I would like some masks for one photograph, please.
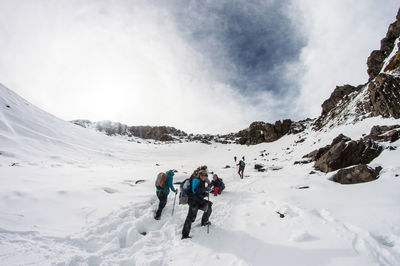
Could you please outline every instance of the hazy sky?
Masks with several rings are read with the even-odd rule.
[[[338,85],[348,84],[357,85],[368,81],[366,60],[372,50],[379,49],[380,41],[385,35],[389,24],[393,22],[400,6],[398,0],[263,0],[230,1],[226,0],[27,0],[0,0],[0,82],[41,108],[65,120],[80,119],[119,121],[130,125],[169,125],[193,133],[226,133],[240,130],[257,120],[271,122],[286,118],[297,120],[320,115],[322,103]]]

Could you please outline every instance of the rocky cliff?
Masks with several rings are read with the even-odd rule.
[[[399,40],[400,34],[400,9],[395,22],[390,25],[386,36],[381,42],[381,46],[380,50],[373,51],[367,61],[369,79],[368,83],[357,86],[346,85],[337,87],[326,101],[322,105],[322,112],[320,116],[314,124],[314,128],[318,130],[324,127],[332,127],[346,123],[353,123],[367,117],[378,116],[400,118],[400,55],[399,48],[400,44]]]

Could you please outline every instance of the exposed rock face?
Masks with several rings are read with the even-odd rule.
[[[186,137],[188,135],[186,133],[173,127],[159,126],[152,127],[150,126],[128,126],[121,123],[108,121],[92,122],[88,120],[75,120],[71,123],[87,128],[93,128],[110,136],[114,135],[129,136],[129,137],[133,136],[145,139],[151,139],[161,141],[172,141],[178,138]]]
[[[340,134],[338,137],[334,139],[331,145],[326,146],[305,156],[307,157],[311,157],[313,161],[316,161],[314,167],[319,170],[323,172],[330,172],[353,165],[362,164],[366,164],[370,162],[380,154],[383,148],[371,139],[361,139],[358,141],[352,141],[348,138]]]
[[[393,117],[397,119],[400,118],[400,77],[398,77],[381,73],[374,80],[369,83],[368,90],[370,95],[370,99],[372,107],[372,113],[374,117],[380,115],[384,117]]]
[[[365,84],[356,87],[349,85],[340,86],[336,88],[329,98],[322,105],[322,111],[320,116],[314,124],[314,129],[319,130],[325,127],[333,127],[342,124],[349,123],[353,123],[368,117],[374,116],[378,116],[400,118],[400,44],[396,41],[400,36],[400,8],[395,22],[390,25],[386,36],[381,42],[381,46],[380,50],[373,51],[367,61],[369,78],[369,82]],[[394,52],[395,47],[398,51]],[[398,47],[395,46],[397,42]]]
[[[294,122],[288,119],[283,121],[277,120],[274,124],[262,122],[253,122],[248,129],[243,130],[234,135],[238,139],[237,143],[241,144],[252,145],[261,143],[266,142],[272,142],[277,140],[283,136],[287,134],[294,134],[299,133],[305,130],[306,128],[312,121],[311,119],[308,119],[297,122]]]
[[[356,166],[349,168],[339,170],[333,177],[332,180],[339,183],[344,184],[354,184],[358,183],[369,182],[377,179],[382,168],[380,167],[373,169],[364,164],[361,164]]]
[[[366,138],[372,139],[375,141],[395,142],[396,141],[400,138],[400,125],[395,125],[391,126],[373,126],[369,135],[363,138],[368,139]]]
[[[393,50],[395,41],[400,35],[400,8],[396,18],[396,22],[392,23],[389,27],[388,31],[385,38],[381,40],[381,46],[380,50],[376,50],[372,52],[367,61],[369,80],[374,79],[380,72],[383,66],[385,60]]]
[[[336,107],[339,102],[343,100],[346,100],[346,97],[350,94],[360,89],[362,86],[355,87],[350,85],[345,85],[343,86],[337,86],[330,96],[329,99],[325,100],[323,104],[322,105],[322,114],[320,115],[325,115],[335,107]]]
[[[257,144],[265,142],[272,142],[278,139],[289,132],[292,121],[290,120],[283,120],[283,122],[277,121],[273,124],[262,122],[253,122],[248,129],[243,130],[238,132],[239,142],[241,144],[245,144],[250,145]]]
[[[132,126],[127,129],[128,134],[145,139],[151,139],[163,141],[171,141],[176,139],[171,136],[182,137],[186,136],[188,135],[184,132],[173,127],[159,126],[152,127],[148,126]]]

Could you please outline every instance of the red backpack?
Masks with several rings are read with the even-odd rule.
[[[158,174],[155,182],[155,185],[157,189],[163,189],[167,186],[166,185],[167,174],[166,174],[162,172]]]

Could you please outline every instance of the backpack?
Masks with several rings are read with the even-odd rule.
[[[161,190],[165,188],[166,186],[167,174],[166,174],[162,172],[158,174],[156,179],[155,184],[156,188]]]
[[[245,162],[244,161],[240,161],[239,163],[241,167],[245,167]]]
[[[221,183],[221,189],[220,187],[221,191],[225,189],[225,185],[222,179],[223,178],[219,178]]]
[[[191,191],[190,192],[191,186],[191,181],[188,177],[188,179],[185,179],[180,185],[180,192],[181,190],[179,197],[179,204],[187,204],[188,202],[188,198]]]

